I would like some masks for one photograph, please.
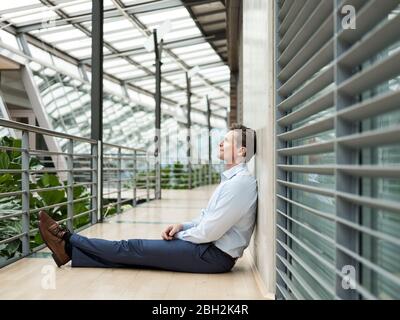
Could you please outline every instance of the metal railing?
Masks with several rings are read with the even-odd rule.
[[[162,189],[190,189],[206,185],[209,185],[219,183],[220,179],[220,174],[223,170],[224,163],[218,164],[200,163],[191,163],[189,169],[189,165],[177,162],[173,164],[163,166],[161,170],[161,183]]]
[[[9,137],[1,137],[0,150],[0,268],[45,247],[39,235],[38,224],[38,213],[42,210],[46,210],[60,223],[66,226],[72,231],[78,232],[98,222],[101,218],[110,214],[110,208],[115,213],[122,212],[124,203],[134,206],[140,201],[153,199],[151,192],[155,185],[154,171],[151,157],[143,150],[123,147],[118,145],[104,144],[99,149],[99,142],[91,139],[65,134],[42,128],[0,118],[0,128],[6,128],[14,132],[17,139]],[[46,147],[31,147],[29,135],[34,135],[36,143],[52,137],[59,141],[65,150],[46,150]],[[99,167],[101,155],[103,158],[103,171]],[[100,178],[103,182],[103,190],[100,190]],[[101,191],[103,196],[103,203],[101,199]]]
[[[154,158],[149,156],[148,152],[142,149],[129,148],[107,143],[103,143],[103,200],[104,202],[102,208],[106,217],[110,210],[120,214],[123,210],[123,205],[130,205],[134,207],[140,201],[148,201],[155,198],[155,179]]]

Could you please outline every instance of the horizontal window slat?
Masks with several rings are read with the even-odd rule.
[[[333,106],[334,100],[334,93],[335,92],[331,91],[313,100],[309,103],[297,110],[281,118],[277,121],[280,126],[287,126],[294,123],[298,122],[306,118],[319,112],[327,109]]]
[[[282,287],[277,283],[276,282],[276,287],[280,293],[281,293],[285,300],[293,300],[292,296],[290,294],[286,289]]]
[[[346,42],[351,45],[360,39],[380,21],[386,17],[392,10],[396,8],[399,4],[398,0],[387,0],[383,1],[379,0],[369,1],[365,6],[363,6],[356,16],[356,29],[345,29],[341,31],[338,35],[338,40]]]
[[[277,183],[278,183],[287,187],[304,191],[309,192],[331,197],[334,197],[336,191],[323,188],[315,187],[302,184],[296,183],[280,180],[278,178]]]
[[[333,221],[335,220],[335,216],[331,214],[327,213],[321,211],[310,207],[293,200],[286,197],[278,194],[277,197],[282,200],[296,206],[301,208],[314,214],[322,218]]]
[[[279,34],[282,36],[284,35],[291,25],[291,24],[298,14],[301,9],[305,3],[305,1],[303,0],[295,0],[291,6],[288,12],[285,16],[280,26],[279,30]]]
[[[295,299],[300,300],[305,300],[305,298],[304,297],[294,285],[291,281],[289,277],[282,271],[277,268],[276,270],[279,276],[285,284],[289,289],[293,295]]]
[[[317,8],[314,11],[309,18],[304,24],[287,47],[286,47],[278,58],[278,63],[282,66],[286,65],[294,56],[301,48],[320,26],[332,12],[333,6],[333,1],[321,1]]]
[[[287,269],[297,281],[298,284],[302,286],[305,291],[310,295],[313,300],[318,300],[318,296],[311,286],[307,284],[307,283],[303,278],[294,268],[289,262],[278,254],[277,256]]]
[[[332,175],[336,172],[334,166],[318,165],[315,166],[311,165],[277,165],[278,168],[287,171],[293,172],[312,173],[328,175]]]
[[[286,156],[314,154],[333,152],[334,148],[334,141],[330,141],[326,142],[314,143],[302,146],[287,148],[279,149],[277,150],[278,154]]]
[[[363,196],[337,191],[336,194],[337,196],[350,202],[355,204],[369,206],[367,207],[378,209],[385,210],[393,212],[400,213],[400,203],[389,200],[374,198]]]
[[[353,121],[357,121],[362,120],[385,113],[391,111],[398,109],[400,105],[400,90],[395,91],[391,91],[369,99],[355,105],[346,108],[338,112],[337,116],[346,120]]]
[[[281,230],[286,235],[299,245],[300,247],[306,251],[325,266],[331,270],[332,272],[336,272],[336,270],[335,266],[331,263],[322,258],[319,252],[316,252],[308,247],[306,244],[280,225],[277,225],[277,228]]]
[[[366,0],[343,0],[338,7],[338,11],[341,12],[342,7],[346,5],[350,5],[354,7],[357,10],[359,10],[362,6],[366,4]]]
[[[334,121],[335,117],[334,116],[330,116],[326,118],[325,119],[313,122],[309,122],[309,123],[303,126],[281,134],[278,134],[277,137],[282,140],[287,141],[293,140],[299,138],[310,136],[310,135],[326,131],[334,128]]]
[[[319,92],[330,84],[334,81],[334,70],[333,65],[328,67],[313,79],[306,84],[302,89],[294,93],[286,99],[280,103],[279,102],[278,108],[282,111],[287,111],[311,97],[315,94]]]
[[[381,26],[356,44],[338,58],[338,64],[343,65],[347,67],[356,67],[369,58],[387,47],[391,44],[400,39],[400,32],[397,30],[400,30],[400,15],[397,15],[394,19],[388,20]]]
[[[288,231],[286,230],[282,227],[278,225],[276,226],[281,230],[301,247],[312,255],[318,260],[322,263],[328,268],[332,270],[334,273],[342,278],[345,276],[342,272],[336,269],[336,267],[331,264],[324,259],[320,257],[320,255],[312,250],[300,240]],[[361,293],[364,297],[371,299],[372,299],[376,298],[370,293],[361,285],[358,283],[356,283],[356,290]]]
[[[279,210],[277,210],[277,213],[289,220],[295,223],[305,229],[309,231],[315,235],[331,244],[333,246],[335,246],[335,240],[327,236],[305,224],[294,218],[289,216],[283,212]]]
[[[291,6],[294,2],[296,0],[286,0],[283,4],[279,11],[279,15],[278,16],[280,20],[284,19],[284,17],[287,13],[289,10]]]
[[[337,167],[337,169],[342,172],[351,175],[358,176],[375,177],[398,178],[400,178],[400,165],[394,166],[378,166],[358,165],[360,166],[354,165],[342,165]]]
[[[316,54],[288,80],[278,89],[278,93],[282,96],[289,94],[292,92],[302,84],[325,66],[329,64],[334,58],[334,51],[333,53],[334,46],[334,42],[332,38],[325,44],[322,47]]]
[[[276,196],[286,202],[295,206],[303,209],[322,218],[328,219],[328,220],[336,222],[351,228],[355,230],[371,236],[388,242],[396,245],[400,246],[400,239],[384,233],[379,231],[373,230],[369,228],[360,225],[335,215],[330,215],[309,207],[280,195]]]
[[[378,265],[372,262],[349,249],[337,243],[336,248],[350,257],[354,258],[356,260],[363,265],[374,271],[378,274],[384,277],[398,286],[400,286],[400,278]]]
[[[337,139],[338,143],[345,146],[350,147],[357,149],[368,147],[371,147],[379,145],[388,145],[393,144],[400,143],[400,125],[398,125],[387,129],[373,130],[347,136]]]
[[[347,95],[354,96],[362,92],[375,86],[380,84],[386,80],[389,80],[400,74],[400,51],[397,52],[378,62],[364,70],[354,75],[339,86],[338,90],[347,94]]]
[[[285,49],[286,47],[296,34],[301,28],[320,2],[320,0],[308,0],[303,7],[299,13],[296,17],[296,18],[289,27],[289,28],[283,36],[281,34],[281,39],[277,47],[281,50]]]
[[[302,267],[306,270],[307,270],[308,274],[317,282],[328,292],[334,296],[335,296],[335,292],[332,286],[328,283],[319,275],[311,268],[307,265],[305,261],[298,256],[297,254],[281,241],[277,239],[278,244],[282,247],[289,256],[293,259]]]
[[[333,26],[334,20],[332,14],[321,26],[315,33],[308,41],[296,54],[285,66],[278,75],[278,79],[283,82],[290,78],[294,74],[321,49],[321,46],[329,41],[333,36]]]

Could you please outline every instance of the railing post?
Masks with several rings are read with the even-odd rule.
[[[147,154],[146,157],[146,201],[149,202],[150,191],[149,188],[149,170],[150,172],[149,158]]]
[[[136,199],[137,197],[137,152],[135,149],[134,154],[133,172],[134,175],[133,180],[133,206],[135,207],[137,203]]]
[[[201,161],[201,135],[198,135],[198,169],[198,185],[196,186],[202,186],[202,180],[203,182],[202,175],[203,173]]]
[[[92,224],[98,223],[97,222],[100,215],[99,209],[100,210],[101,210],[101,206],[99,204],[100,200],[99,195],[99,182],[101,178],[100,176],[98,156],[98,145],[96,144],[92,144],[91,150],[92,160],[92,165],[91,169],[96,171],[92,171],[92,178],[91,193],[93,197],[91,201],[91,209],[92,207],[91,220]]]
[[[122,199],[121,190],[122,187],[121,182],[121,174],[122,166],[121,151],[121,147],[119,147],[118,149],[118,153],[117,172],[118,177],[117,186],[117,214],[120,214],[121,212],[121,197]]]
[[[73,172],[73,139],[69,139],[68,143],[67,152],[67,186],[67,203],[68,201],[67,208],[67,227],[72,233],[73,229],[73,214],[74,216],[73,209],[73,183],[74,185]]]
[[[212,165],[210,159],[208,162],[208,184],[211,185],[212,183]]]
[[[161,72],[162,63],[161,61],[163,44],[163,40],[160,41],[160,45],[158,44],[157,31],[155,28],[153,32],[155,55],[155,76],[156,84],[155,97],[155,138],[154,136],[155,148],[154,155],[156,163],[155,164],[155,174],[156,178],[155,185],[155,199],[161,199],[161,99],[162,101],[161,90],[162,81],[161,77],[162,71]]]
[[[156,199],[157,195],[157,180],[156,182],[157,178],[157,174],[156,174],[154,189],[154,199]],[[160,182],[162,178],[162,174],[160,170]],[[155,164],[154,167],[155,173],[157,170],[157,168]]]
[[[21,182],[22,192],[22,212],[23,210],[22,219],[22,230],[24,234],[22,241],[22,254],[26,255],[30,253],[30,239],[29,235],[30,221],[30,201],[29,178],[29,164],[30,160],[29,151],[29,135],[28,131],[22,131],[22,148],[21,155],[22,165]]]

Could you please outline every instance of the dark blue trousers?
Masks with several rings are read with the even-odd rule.
[[[230,271],[234,265],[236,260],[218,248],[212,243],[200,244],[196,244],[178,239],[169,241],[165,240],[157,240],[135,239],[116,241],[112,241],[101,239],[91,239],[74,233],[69,240],[72,247],[72,267],[96,267],[115,268],[119,267],[124,268],[142,268],[161,269],[180,272],[203,273],[220,273]]]

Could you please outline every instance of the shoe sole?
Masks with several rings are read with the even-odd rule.
[[[45,237],[44,237],[40,227],[40,223],[39,225],[39,232],[41,236],[42,239],[48,248],[51,250],[53,259],[59,268],[60,267],[65,264],[63,263],[61,263],[61,262],[58,258],[54,251],[49,245],[47,241],[45,239]]]

